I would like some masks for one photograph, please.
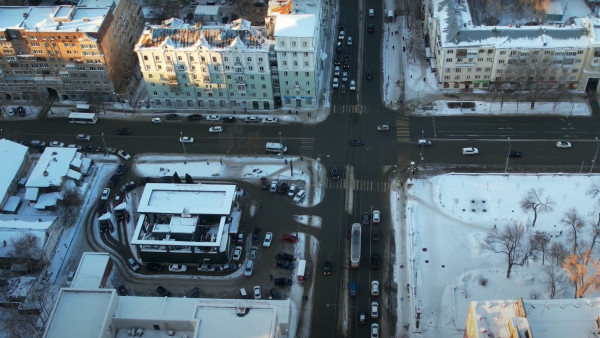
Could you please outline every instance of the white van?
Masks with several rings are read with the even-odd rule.
[[[285,147],[282,143],[268,142],[266,144],[266,152],[284,153],[287,152],[287,147]]]

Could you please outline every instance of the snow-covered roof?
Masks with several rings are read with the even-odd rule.
[[[80,7],[99,8],[103,8],[112,6],[114,3],[117,7],[120,2],[120,0],[81,0],[77,3],[77,7],[82,8]]]
[[[275,37],[313,37],[316,23],[316,18],[314,14],[303,14],[299,15],[281,15],[277,16],[275,25],[274,34]]]
[[[54,223],[57,217],[55,216],[32,216],[9,214],[0,214],[0,257],[6,257],[7,253],[12,247],[9,245],[5,246],[1,244],[5,241],[9,244],[13,241],[22,238],[25,234],[29,233],[37,237],[39,240],[40,249],[44,247],[48,230]]]
[[[0,7],[0,23],[0,30],[4,30],[9,28],[16,29],[22,29],[30,31],[65,32],[98,32],[103,22],[109,11],[109,8],[78,8],[74,6],[40,6],[32,7],[9,6],[5,7]]]
[[[96,252],[84,252],[77,268],[76,273],[71,284],[71,288],[80,289],[91,289],[103,287],[105,273],[110,261],[110,256],[108,253]]]
[[[219,11],[220,6],[212,5],[211,6],[205,5],[197,5],[194,11],[194,15],[217,15]]]
[[[575,24],[570,25],[508,26],[475,26],[472,22],[470,10],[467,1],[449,0],[432,0],[432,7],[433,17],[438,21],[439,27],[440,42],[443,47],[463,47],[494,46],[498,48],[568,48],[587,47],[589,43],[588,31],[585,27]]]
[[[71,163],[75,157],[77,150],[76,148],[52,147],[47,147],[32,172],[26,184],[26,188],[37,187],[42,187],[59,186],[63,183],[63,178],[68,175]]]
[[[151,183],[146,185],[142,194],[137,211],[141,213],[185,214],[196,215],[230,215],[235,196],[236,186],[223,184],[179,184],[157,183]]]
[[[3,172],[0,176],[0,201],[4,200],[10,186],[14,179],[18,174],[19,170],[23,164],[27,157],[28,148],[18,143],[5,139],[0,139],[0,157],[2,160],[0,163],[0,172]]]

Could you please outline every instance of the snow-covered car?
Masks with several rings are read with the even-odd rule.
[[[571,143],[566,141],[557,141],[556,143],[556,147],[559,148],[571,148]]]
[[[265,235],[265,237],[263,243],[263,247],[270,247],[271,245],[272,240],[273,236],[272,232],[267,232]]]
[[[277,123],[278,119],[274,117],[265,117],[264,119],[263,117],[262,123],[265,124],[273,124]]]
[[[254,298],[257,299],[261,299],[262,297],[261,291],[261,287],[259,286],[255,286],[253,287],[254,293]]]
[[[222,133],[223,131],[223,127],[221,126],[214,126],[209,128],[209,133]]]
[[[247,123],[256,123],[260,121],[258,120],[260,120],[258,116],[249,116],[244,119],[244,121]]]
[[[103,189],[100,199],[103,200],[108,200],[111,190],[110,188],[106,188],[104,189]]]
[[[58,141],[54,141],[50,142],[49,146],[52,147],[63,147],[66,145],[62,142]]]
[[[168,270],[171,272],[185,272],[187,271],[187,267],[186,265],[178,264],[171,264],[170,266],[169,264]]]
[[[90,135],[82,134],[77,134],[76,137],[77,140],[84,141],[89,141],[91,140],[91,136]]]
[[[389,131],[390,127],[389,129],[389,124],[385,123],[387,124],[378,125],[377,127],[377,131]]]
[[[242,254],[242,250],[243,250],[241,246],[237,246],[234,248],[233,257],[233,261],[237,261],[236,262],[240,260]]]
[[[332,84],[333,88],[338,88],[339,86],[339,79],[336,77],[333,78],[333,82]]]
[[[220,116],[218,115],[210,115],[205,118],[209,121],[218,121],[220,120]]]
[[[378,281],[377,280],[373,280],[371,283],[371,295],[374,296],[378,296],[379,294],[379,287],[380,285]]]
[[[349,89],[351,91],[356,91],[356,82],[355,80],[351,80],[350,82]]]
[[[295,193],[296,195],[297,188],[296,184],[292,184],[290,187],[289,191],[288,192],[288,196],[290,197],[294,197]]]
[[[466,148],[462,148],[462,155],[477,155],[479,153],[478,148],[470,147],[464,147]]]
[[[130,155],[126,152],[122,150],[118,150],[117,154],[125,160],[129,160],[131,159],[131,155]]]
[[[375,323],[372,323],[371,326],[371,338],[379,338],[379,324]]]
[[[348,72],[343,72],[342,75],[342,80],[340,81],[344,82],[347,82],[348,80]]]
[[[194,142],[194,138],[193,137],[183,136],[184,137],[180,137],[179,141],[182,143],[192,143]]]
[[[137,262],[132,258],[129,258],[127,261],[128,264],[133,271],[135,271],[139,270],[139,266]]]
[[[334,76],[340,76],[341,74],[341,68],[339,66],[335,66],[334,69]]]
[[[296,195],[293,200],[294,202],[298,203],[303,202],[306,194],[305,190],[300,190]]]
[[[163,123],[162,119],[158,117],[154,117],[156,118],[152,118],[152,122],[156,124],[160,124]]]
[[[378,210],[374,210],[373,213],[372,219],[373,223],[380,223],[380,211]]]

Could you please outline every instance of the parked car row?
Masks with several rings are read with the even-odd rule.
[[[237,118],[233,116],[222,116],[214,114],[207,115],[195,114],[191,114],[186,117],[188,121],[199,121],[204,120],[212,122],[216,122],[233,123],[237,121]],[[248,116],[242,119],[244,122],[249,123],[261,122],[266,124],[270,124],[277,123],[278,119],[275,117],[265,117],[261,118],[258,116]],[[164,115],[164,119],[172,121],[179,120],[179,114],[169,113],[171,114]],[[163,118],[159,117],[155,117],[150,120],[156,124],[163,124]]]
[[[288,186],[288,182],[281,182],[280,184],[278,180],[274,180],[268,185],[265,177],[260,178],[261,186],[264,190],[268,190],[272,193],[278,193],[282,195],[288,195],[288,197],[292,197],[295,203],[299,203],[303,202],[306,196],[306,190],[300,190],[296,184],[292,184]]]

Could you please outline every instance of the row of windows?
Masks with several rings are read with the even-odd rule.
[[[461,73],[463,69],[466,70],[467,73],[469,73],[473,71],[473,68],[469,67],[470,68],[456,68],[455,67],[454,72],[459,73]],[[448,73],[452,72],[452,69],[450,68],[445,68],[445,72]],[[481,72],[482,70],[482,68],[475,68],[476,73],[477,72]],[[485,72],[491,72],[491,68],[487,67],[489,68],[485,68]]]
[[[297,41],[291,41],[290,45],[291,45],[292,49],[293,48],[297,47],[298,45]],[[286,46],[286,44],[284,40],[280,40],[279,42],[279,46],[285,48]],[[308,47],[308,43],[307,41],[303,41],[301,46],[305,48]]]
[[[288,62],[286,61],[282,61],[282,63],[283,67],[287,67],[288,66]],[[298,67],[298,61],[293,61],[293,63],[292,63],[294,68],[297,67]],[[304,67],[309,67],[309,61],[305,61],[304,63]]]
[[[239,102],[233,101],[219,100],[218,102],[220,108],[234,108],[247,107],[250,103],[246,101]],[[216,108],[218,103],[212,100],[204,101],[202,100],[197,100],[196,103],[198,107],[205,107]],[[266,110],[273,105],[270,101],[264,101],[263,106]],[[185,103],[188,107],[194,107],[194,100],[186,100]],[[175,105],[180,107],[184,106],[184,102],[181,100],[175,100]],[[173,102],[169,99],[165,99],[165,106],[173,106]],[[157,106],[162,106],[162,101],[157,98],[153,103]],[[252,102],[257,105],[261,103],[258,102]]]
[[[506,77],[504,78],[500,77],[496,77],[495,80],[497,82],[506,82],[519,81],[523,81],[526,79],[523,77]],[[548,81],[557,81],[557,77],[553,76],[548,76],[550,77],[541,77],[537,78],[538,83],[539,82]],[[571,76],[568,81],[577,81],[577,77],[575,76]],[[567,76],[563,76],[559,78],[562,82],[567,80]],[[528,77],[527,80],[530,81],[534,81],[534,77]]]
[[[461,58],[457,58],[456,62],[459,63],[464,62],[470,62],[468,63],[475,62],[474,59],[475,58],[469,58],[465,61],[465,59]],[[486,58],[485,61],[488,62],[493,62],[493,58]],[[446,58],[446,62],[453,62],[453,58]],[[477,62],[483,62],[484,60],[484,58],[477,58]]]
[[[475,75],[473,78],[471,75],[467,75],[463,77],[467,80],[475,79],[473,80],[479,80],[483,79],[486,80],[490,79],[490,75],[485,75],[483,76],[479,75]],[[455,75],[454,78],[454,80],[460,80],[462,79],[461,75]],[[444,75],[444,80],[450,80],[452,76],[448,75]]]
[[[499,69],[495,71],[498,74],[502,74],[503,72],[506,74],[517,73],[521,73],[524,71],[521,69]],[[575,69],[569,68],[562,68],[562,72],[563,74],[572,73],[574,74],[579,72],[580,70],[576,68]],[[551,69],[550,72],[552,74],[557,74],[559,70],[560,69]]]
[[[172,62],[173,60],[170,55],[166,55],[164,59],[168,62]],[[253,61],[253,56],[247,56],[245,61],[252,63]],[[200,56],[200,62],[204,63],[207,61],[207,57],[203,56]],[[236,56],[234,60],[237,63],[241,63],[241,56]],[[211,59],[213,63],[218,63],[218,60],[216,56],[212,56]],[[257,61],[260,63],[264,62],[264,57],[257,57]],[[195,57],[190,55],[188,60],[191,62],[195,62]],[[177,56],[177,60],[183,62],[184,59],[182,55]],[[157,56],[154,57],[155,61],[161,61],[160,55],[156,55]],[[229,57],[225,56],[223,58],[223,62],[229,62]],[[144,55],[143,58],[147,62],[149,59],[148,55]],[[308,53],[303,53],[307,56],[308,56]]]

